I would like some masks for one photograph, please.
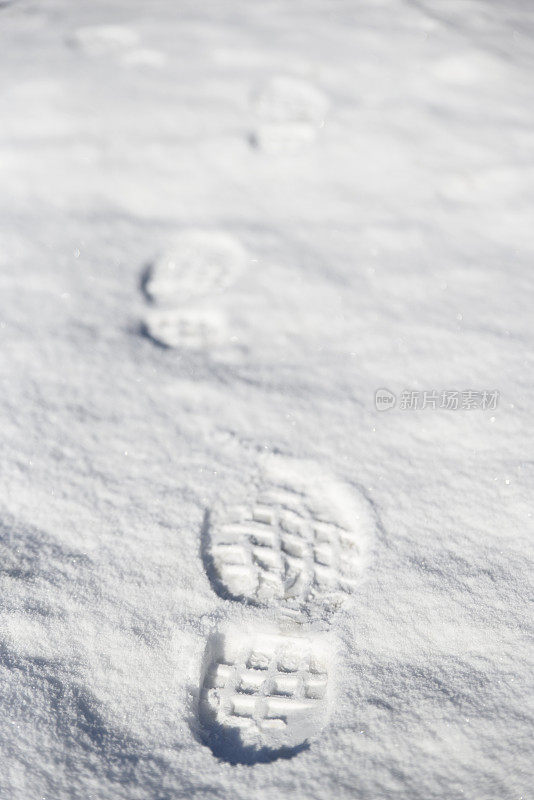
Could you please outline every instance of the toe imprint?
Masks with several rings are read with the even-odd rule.
[[[310,614],[321,609],[334,609],[354,587],[364,564],[374,525],[373,515],[366,500],[358,492],[304,465],[274,456],[268,463],[256,494],[239,506],[220,504],[212,510],[207,528],[205,555],[207,568],[215,588],[220,594],[261,605],[276,605]]]

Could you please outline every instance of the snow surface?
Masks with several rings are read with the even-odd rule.
[[[534,7],[528,0],[207,0],[91,0],[16,0],[0,3],[0,208],[2,436],[0,671],[1,800],[170,800],[174,798],[364,798],[520,800],[532,791],[532,657],[529,608],[534,460],[532,456],[534,115],[532,98]],[[313,461],[370,503],[377,520],[373,552],[363,580],[331,623],[332,675],[327,726],[295,757],[238,766],[217,758],[204,742],[198,712],[205,645],[221,632],[273,624],[274,613],[216,595],[200,557],[200,534],[206,509],[246,487],[265,451]],[[146,274],[185,229],[232,237],[248,258],[231,286],[173,313],[170,347],[147,336],[146,316],[157,312],[143,290]],[[375,411],[374,391],[381,386],[391,390],[498,389],[502,397],[496,411]]]

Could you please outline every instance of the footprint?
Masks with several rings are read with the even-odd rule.
[[[148,298],[157,305],[163,307],[177,307],[206,296],[222,292],[230,286],[246,265],[247,259],[246,251],[237,239],[224,232],[196,230],[184,230],[175,237],[169,248],[157,258],[146,273],[143,288]]]
[[[473,49],[468,51],[453,53],[439,60],[432,65],[430,72],[439,80],[454,87],[491,86],[506,79],[506,63],[495,57],[485,52]]]
[[[183,230],[176,236],[169,247],[148,268],[142,277],[141,288],[149,304],[141,321],[141,332],[157,344],[165,347],[200,351],[233,342],[224,310],[213,306],[212,299],[228,288],[246,266],[248,258],[246,251],[239,241],[223,231]]]
[[[265,613],[275,610],[280,628],[268,627],[261,620],[248,630],[242,628],[209,637],[203,663],[199,700],[199,718],[205,741],[216,756],[229,762],[249,764],[293,756],[309,746],[310,739],[317,736],[328,720],[332,643],[330,637],[309,630],[330,620],[330,614],[354,587],[363,566],[376,523],[368,502],[361,494],[327,474],[317,465],[270,454],[261,461],[259,477],[237,505],[232,502],[219,503],[211,512],[206,512],[201,535],[201,547],[205,568],[215,590],[224,597],[259,606]]]
[[[181,349],[200,350],[221,345],[230,342],[230,337],[225,316],[216,310],[208,309],[157,309],[149,308],[142,319],[142,330],[145,335],[156,343],[164,347]]]
[[[308,740],[317,735],[326,723],[328,714],[329,648],[323,636],[290,634],[267,629],[248,631],[241,628],[209,638],[205,653],[199,703],[199,716],[205,741],[217,756],[234,763],[250,763],[295,755],[307,746]]]
[[[138,67],[161,68],[166,64],[166,54],[155,49],[145,48],[137,48],[132,50],[128,50],[121,58],[121,64],[127,67]]]
[[[372,512],[364,497],[310,465],[274,456],[268,459],[257,487],[238,505],[217,504],[206,516],[203,532],[203,553],[205,565],[213,586],[220,595],[259,605],[277,606],[301,619],[331,611],[338,607],[355,586],[365,561],[374,526]]]
[[[258,92],[253,100],[254,109],[257,120],[255,128],[249,139],[253,145],[267,152],[277,153],[294,152],[315,139],[320,128],[324,126],[328,105],[328,101],[324,93],[313,85],[301,79],[287,76],[278,76],[270,79]]]
[[[68,42],[91,56],[113,55],[138,45],[140,38],[138,34],[128,27],[117,25],[98,25],[78,28],[70,35]]]

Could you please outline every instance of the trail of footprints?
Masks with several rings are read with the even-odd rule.
[[[245,249],[237,239],[224,231],[193,229],[182,230],[156,258],[146,271],[143,281],[143,290],[147,304],[141,323],[141,332],[162,347],[201,351],[230,343],[230,325],[218,301],[221,294],[231,286],[246,267],[248,256]],[[328,107],[327,97],[317,87],[300,78],[289,76],[275,76],[262,85],[251,100],[255,124],[249,138],[252,145],[267,153],[294,154],[305,144],[313,141],[324,122]],[[138,41],[136,33],[120,26],[97,26],[78,29],[71,37],[71,44],[93,55],[100,55],[118,51],[126,51],[130,63],[143,63],[147,58],[151,64],[150,51],[140,50],[130,51]]]
[[[228,506],[224,504],[215,509],[207,523],[204,562],[213,586],[220,595],[277,612],[279,628],[273,631],[266,627],[235,631],[213,637],[207,644],[200,696],[200,717],[206,740],[215,754],[229,760],[250,762],[268,753],[272,758],[297,752],[325,726],[328,716],[330,688],[330,644],[327,636],[309,630],[328,623],[330,616],[353,589],[363,566],[374,522],[365,499],[311,465],[274,456],[265,463],[259,485],[243,505]]]
[[[264,610],[253,628],[230,629],[209,637],[204,657],[199,696],[199,717],[203,738],[215,755],[233,763],[249,763],[297,754],[327,723],[331,689],[331,641],[326,634],[315,632],[318,626],[324,628],[332,614],[353,589],[362,570],[373,528],[372,514],[364,498],[312,465],[272,456],[263,461],[255,488],[241,497],[215,505],[207,515],[203,529],[203,556],[205,569],[215,591],[226,598]],[[244,271],[248,257],[240,242],[225,232],[191,229],[180,232],[146,270],[142,283],[146,304],[141,331],[156,343],[169,348],[204,350],[229,342],[229,326],[218,299]],[[267,82],[253,99],[257,122],[250,143],[269,153],[293,152],[314,139],[325,118],[328,103],[324,95],[311,84],[293,77],[276,77]],[[80,33],[77,39],[100,46],[125,39],[112,31]],[[274,626],[265,621],[274,611],[278,620]]]

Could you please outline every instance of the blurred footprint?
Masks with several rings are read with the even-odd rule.
[[[146,272],[143,287],[146,294],[151,301],[161,306],[175,306],[222,291],[232,284],[246,264],[246,253],[239,241],[225,232],[190,229],[178,234],[167,249],[158,257]]]
[[[170,348],[182,348],[192,350],[201,350],[223,344],[230,340],[225,316],[213,309],[183,309],[148,309],[142,321],[142,328],[145,335],[159,345]]]
[[[166,55],[162,52],[158,50],[146,48],[137,48],[124,53],[121,58],[121,64],[127,67],[139,67],[160,68],[164,66],[166,62]]]
[[[325,94],[312,84],[302,79],[288,76],[275,76],[260,88],[253,98],[253,107],[256,118],[256,125],[250,136],[250,141],[253,146],[271,153],[295,152],[305,145],[314,141],[320,128],[324,127],[328,104],[328,100]]]
[[[231,338],[226,313],[213,300],[232,285],[247,263],[247,253],[239,241],[226,232],[192,229],[183,231],[176,236],[165,251],[146,269],[141,281],[141,288],[149,304],[143,316],[141,327],[142,333],[153,341],[165,347],[204,350],[229,343]]]
[[[489,87],[494,86],[496,82],[501,82],[507,78],[506,65],[504,61],[484,52],[474,49],[450,54],[434,63],[431,68],[431,72],[440,82],[448,84],[452,87]]]
[[[116,25],[97,25],[78,28],[72,33],[68,40],[69,44],[91,56],[115,55],[139,44],[140,38],[136,32],[126,26]]]

